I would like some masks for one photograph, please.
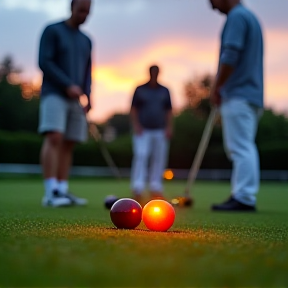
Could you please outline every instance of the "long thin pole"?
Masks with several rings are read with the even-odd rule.
[[[214,124],[216,117],[218,113],[218,109],[217,107],[213,107],[211,111],[206,124],[196,153],[192,164],[188,174],[188,177],[185,190],[185,197],[189,197],[192,186],[194,183],[197,175],[205,153],[210,139]]]
[[[98,142],[100,147],[101,152],[106,162],[116,178],[121,179],[121,175],[120,172],[112,158],[107,148],[103,142],[102,136],[99,131],[96,125],[90,123],[89,126],[89,131],[96,143],[97,142]]]

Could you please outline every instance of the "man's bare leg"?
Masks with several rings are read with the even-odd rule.
[[[59,163],[57,173],[57,179],[60,181],[64,180],[68,180],[69,177],[69,173],[72,162],[73,156],[73,151],[75,144],[75,142],[73,141],[64,140],[60,148],[59,159]]]
[[[73,141],[64,140],[60,148],[59,157],[59,163],[57,173],[58,185],[58,189],[61,194],[66,196],[67,197],[71,200],[73,204],[78,205],[84,205],[88,204],[86,199],[77,197],[69,192],[69,186],[68,182],[70,169],[72,164],[73,154],[73,150],[76,143]]]
[[[50,132],[52,133],[47,133],[44,140],[41,151],[41,162],[43,171],[43,175],[44,179],[52,178],[52,177],[56,178],[57,173],[58,159],[59,152],[62,141],[62,134],[61,134],[57,132]]]
[[[60,148],[59,159],[59,163],[57,172],[58,188],[60,193],[65,194],[68,192],[68,181],[70,168],[72,164],[73,154],[73,150],[76,142],[72,141],[64,140]]]
[[[41,152],[41,161],[43,172],[45,192],[45,196],[43,199],[43,206],[66,206],[71,204],[70,200],[62,197],[58,197],[55,193],[58,187],[57,178],[57,173],[59,162],[59,155],[60,149],[63,139],[62,134],[57,132],[51,132],[46,134],[42,147]],[[58,198],[55,201],[55,196],[57,196]]]

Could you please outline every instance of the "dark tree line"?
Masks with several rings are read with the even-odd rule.
[[[11,58],[7,57],[0,64],[0,139],[1,163],[8,163],[21,161],[27,163],[38,163],[41,140],[37,135],[39,104],[39,90],[35,89],[28,83],[20,83],[17,76],[20,72]],[[184,87],[184,95],[187,100],[185,109],[179,114],[174,116],[174,136],[171,142],[169,162],[170,167],[179,168],[189,168],[197,148],[210,110],[209,95],[213,79],[209,74],[186,83]],[[261,160],[265,169],[288,169],[288,118],[284,115],[279,115],[267,108],[261,118],[256,140],[260,153]],[[107,127],[113,127],[117,136],[113,142],[108,145],[118,165],[122,167],[130,167],[132,154],[130,118],[128,114],[116,114],[99,127],[103,133]],[[209,146],[203,162],[204,167],[217,169],[217,165],[226,168],[230,165],[223,151],[221,119],[219,119],[213,131]],[[75,165],[105,165],[105,161],[99,160],[102,156],[95,149],[95,143],[91,141],[86,144],[80,145],[77,149],[75,157]],[[24,136],[30,134],[36,136]],[[95,163],[96,158],[100,162]],[[15,147],[12,152],[11,147]],[[17,150],[17,154],[13,153]]]
[[[32,84],[28,83],[24,83],[20,81],[20,76],[21,70],[15,66],[12,57],[6,56],[0,64],[0,130],[13,131],[21,131],[36,132],[38,124],[39,98],[37,97],[39,92],[32,88]]]

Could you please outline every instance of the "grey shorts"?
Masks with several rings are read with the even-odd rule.
[[[73,100],[65,98],[55,94],[50,94],[52,95],[47,95],[40,100],[39,123],[38,132],[42,134],[48,132],[59,132],[64,135],[64,139],[78,142],[83,142],[87,140],[88,134],[88,127],[85,114],[81,106],[77,100]]]

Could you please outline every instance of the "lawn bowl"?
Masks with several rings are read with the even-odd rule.
[[[136,201],[132,199],[128,198],[122,198],[114,203],[110,211],[110,217],[113,224],[119,229],[134,229],[141,223],[142,217],[142,208],[140,204]]]
[[[119,200],[119,198],[113,195],[109,195],[105,198],[104,203],[105,208],[109,209],[110,210],[114,203]]]
[[[142,219],[144,223],[149,230],[154,231],[164,232],[171,228],[174,222],[175,218],[175,211],[172,205],[168,202],[164,200],[152,200],[146,204],[143,209],[142,215]]]

